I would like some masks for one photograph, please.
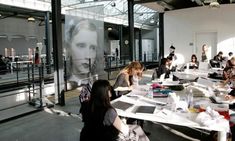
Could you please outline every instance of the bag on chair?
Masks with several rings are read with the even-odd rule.
[[[129,125],[129,130],[130,128],[129,135],[127,136],[125,136],[121,133],[119,133],[119,137],[118,141],[149,141],[148,137],[147,137],[142,129],[139,125]]]

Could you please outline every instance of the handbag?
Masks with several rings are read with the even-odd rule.
[[[128,125],[130,130],[129,129],[129,134],[126,136],[120,132],[118,138],[119,136],[118,141],[149,141],[148,137],[147,137],[142,129],[139,125]]]
[[[129,131],[129,134],[126,136],[124,136],[124,134],[120,132],[118,138],[119,136],[118,141],[139,141],[139,136],[133,131]]]

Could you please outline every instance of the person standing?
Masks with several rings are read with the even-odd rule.
[[[40,54],[39,47],[36,47],[35,50],[35,55],[34,62],[36,65],[40,64]]]
[[[115,49],[116,55],[117,60],[118,59],[119,53],[119,52],[118,48]]]
[[[168,64],[170,65],[169,68],[171,71],[175,71],[177,67],[177,57],[175,53],[175,48],[172,44],[169,49],[170,50],[170,54],[166,57],[171,60],[171,63]]]
[[[169,49],[170,50],[170,54],[167,56],[171,56],[173,61],[177,60],[177,56],[175,54],[175,48],[172,44]]]

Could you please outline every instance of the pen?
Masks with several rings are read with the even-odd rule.
[[[168,114],[163,111],[162,112],[162,113],[166,115]]]

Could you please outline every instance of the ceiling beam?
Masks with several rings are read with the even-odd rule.
[[[135,0],[134,3],[135,4],[142,4],[146,3],[155,2],[162,1],[160,0]]]
[[[173,6],[169,4],[164,1],[161,0],[157,2],[158,4],[162,6],[166,9],[171,10],[175,9],[174,8]]]

